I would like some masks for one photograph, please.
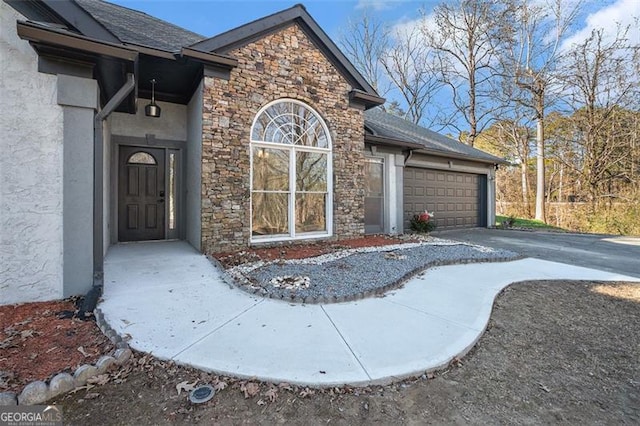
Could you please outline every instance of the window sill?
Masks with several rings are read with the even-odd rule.
[[[254,237],[250,238],[250,244],[262,244],[266,243],[279,242],[312,240],[325,239],[329,238],[333,236],[331,233],[325,232],[320,233],[307,233],[293,237],[286,235],[278,235],[262,237]]]

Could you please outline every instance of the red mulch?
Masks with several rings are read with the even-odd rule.
[[[232,267],[243,263],[259,261],[259,260],[268,261],[279,259],[297,259],[313,257],[341,250],[356,248],[382,246],[410,242],[410,241],[383,235],[370,235],[360,238],[336,241],[321,241],[312,243],[279,245],[274,247],[264,248],[248,248],[234,252],[218,253],[212,255],[217,259],[226,267]]]
[[[72,300],[41,302],[0,306],[0,391],[20,392],[29,383],[36,380],[47,380],[61,372],[73,373],[79,365],[95,363],[100,356],[113,349],[108,339],[100,332],[93,319],[85,321],[74,318],[60,318],[59,313],[63,311],[75,312],[76,308]]]

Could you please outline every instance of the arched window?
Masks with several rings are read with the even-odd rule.
[[[262,108],[256,116],[251,131],[251,196],[252,240],[310,238],[331,234],[332,187],[331,176],[331,142],[328,130],[322,118],[310,107],[297,100],[283,99],[271,103]]]
[[[148,153],[139,151],[135,153],[130,156],[127,162],[129,164],[142,164],[157,165],[156,161],[152,155]]]

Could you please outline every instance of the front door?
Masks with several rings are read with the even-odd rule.
[[[366,158],[365,163],[365,234],[384,233],[384,160],[381,158]]]
[[[156,148],[145,148],[126,146],[121,146],[119,154],[118,217],[118,241],[135,241],[165,239],[165,150]]]

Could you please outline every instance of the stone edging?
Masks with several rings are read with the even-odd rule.
[[[236,283],[234,277],[229,275],[221,263],[214,258],[210,257],[214,264],[220,268],[223,273],[224,280],[228,285],[238,288],[247,293],[265,298],[284,301],[289,303],[306,304],[322,304],[341,303],[355,301],[376,296],[380,296],[389,291],[400,288],[410,279],[431,268],[444,266],[479,263],[493,263],[515,261],[524,259],[526,256],[520,255],[510,257],[498,257],[482,259],[471,259],[437,260],[428,262],[422,267],[408,273],[403,276],[395,282],[375,289],[357,293],[352,295],[342,296],[303,297],[292,295],[288,298],[283,295],[273,294],[262,294],[262,287],[255,287],[250,281],[243,277],[244,282]]]
[[[103,355],[96,361],[95,365],[85,364],[78,367],[73,375],[66,373],[60,373],[54,376],[48,383],[40,380],[32,382],[25,386],[20,394],[12,392],[0,392],[0,406],[32,405],[41,404],[55,397],[85,385],[90,378],[106,372],[113,368],[126,364],[132,358],[132,352],[128,345],[106,322],[100,309],[96,308],[94,312],[97,325],[101,331],[116,347],[111,355]]]

